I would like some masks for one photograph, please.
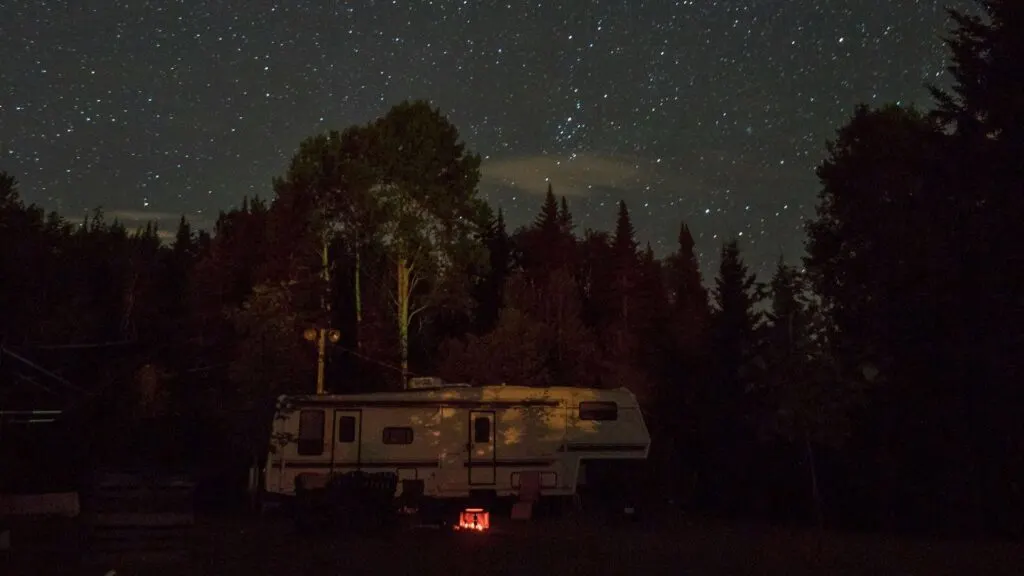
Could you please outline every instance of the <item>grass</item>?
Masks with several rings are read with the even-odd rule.
[[[220,576],[245,575],[429,574],[456,575],[533,575],[560,574],[799,575],[987,575],[1019,574],[1024,563],[1024,545],[926,541],[878,536],[849,535],[748,526],[741,527],[676,519],[646,519],[638,523],[614,524],[591,517],[573,516],[522,523],[495,519],[492,532],[485,534],[454,533],[428,529],[408,529],[372,537],[330,533],[305,538],[294,531],[288,521],[237,517],[202,518],[196,525],[190,566],[174,565],[118,568],[118,576],[175,574]],[[70,538],[43,537],[56,528],[36,528],[31,539],[22,538],[21,552],[0,560],[0,574],[105,574],[112,564],[76,567]]]

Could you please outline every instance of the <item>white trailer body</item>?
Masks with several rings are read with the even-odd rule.
[[[296,478],[302,474],[304,481],[356,470],[395,473],[402,480],[423,480],[424,496],[435,498],[462,498],[480,490],[503,496],[517,494],[522,472],[538,471],[543,495],[572,495],[583,479],[586,462],[600,460],[645,460],[649,452],[650,436],[634,395],[626,389],[606,390],[564,387],[536,388],[515,386],[445,387],[388,393],[280,397],[274,422],[269,455],[264,470],[264,490],[271,495],[294,496]]]

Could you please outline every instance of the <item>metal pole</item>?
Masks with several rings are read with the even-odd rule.
[[[320,395],[325,393],[324,389],[325,379],[325,363],[326,349],[327,329],[321,328],[318,331],[318,350],[317,383],[317,388],[316,393]]]
[[[325,375],[326,343],[331,320],[330,281],[330,230],[325,224],[321,240],[321,253],[322,277],[324,284],[324,291],[321,295],[321,301],[327,326],[318,329],[318,362],[317,385],[317,395],[325,394]],[[326,221],[326,213],[323,217]]]

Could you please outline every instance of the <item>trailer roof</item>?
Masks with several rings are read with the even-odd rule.
[[[586,401],[613,401],[623,407],[636,406],[636,398],[627,388],[603,389],[568,387],[552,387],[540,388],[521,386],[493,386],[471,387],[448,386],[400,391],[351,394],[298,395],[280,396],[281,401],[286,399],[303,404],[370,404],[380,406],[401,406],[427,404],[462,405],[555,405],[568,404],[573,406]]]

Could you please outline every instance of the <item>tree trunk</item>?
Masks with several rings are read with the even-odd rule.
[[[355,304],[356,324],[355,328],[356,350],[361,352],[362,303],[361,296],[361,252],[357,249],[356,253],[354,277],[354,292]]]
[[[326,393],[325,379],[326,353],[327,335],[332,321],[331,314],[331,283],[330,272],[330,234],[325,230],[322,235],[321,255],[322,275],[324,285],[321,300],[324,319],[318,328],[317,373],[317,384],[316,391],[317,395]]]
[[[321,239],[321,272],[322,278],[325,284],[322,296],[322,306],[325,312],[330,312],[330,300],[329,296],[330,290],[330,260],[329,247],[330,238],[327,232],[324,232]]]
[[[400,363],[402,375],[402,389],[406,386],[408,375],[408,347],[410,300],[410,271],[405,257],[399,257],[397,265],[397,313],[399,333]]]
[[[811,490],[815,513],[816,524],[819,532],[818,545],[818,552],[821,553],[822,539],[821,537],[824,530],[824,521],[823,510],[816,468],[816,464],[814,452],[810,439],[809,433],[805,427],[804,434],[804,440],[809,466],[811,481]]]

